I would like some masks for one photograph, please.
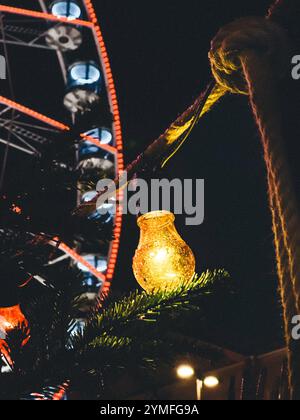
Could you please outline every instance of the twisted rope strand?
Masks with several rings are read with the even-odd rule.
[[[268,176],[268,184],[270,203],[273,215],[273,227],[279,279],[284,311],[285,332],[289,350],[289,362],[291,399],[300,400],[300,358],[299,345],[291,337],[291,321],[293,316],[299,313],[300,274],[299,239],[300,226],[297,201],[292,188],[292,183],[285,151],[282,133],[281,114],[276,93],[276,89],[268,59],[257,52],[248,50],[241,55],[241,60],[244,72],[249,89],[251,106],[258,126],[260,130]]]

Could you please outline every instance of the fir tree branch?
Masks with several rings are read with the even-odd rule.
[[[94,313],[88,323],[84,333],[77,344],[77,348],[80,344],[85,344],[85,346],[96,339],[96,337],[103,334],[124,334],[124,328],[128,328],[134,323],[154,323],[160,318],[167,314],[170,317],[177,315],[182,311],[191,310],[197,310],[199,307],[199,301],[206,296],[212,294],[215,288],[228,284],[229,274],[222,270],[218,270],[213,272],[208,271],[200,276],[196,276],[190,281],[184,284],[174,291],[168,292],[164,291],[152,294],[142,293],[137,291],[132,293],[128,296],[103,308],[100,313]]]

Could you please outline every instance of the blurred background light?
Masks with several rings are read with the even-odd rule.
[[[205,378],[203,382],[205,386],[205,387],[210,388],[214,388],[218,386],[219,384],[219,379],[217,377],[211,376],[209,376]]]
[[[59,18],[61,17],[65,17],[71,20],[78,19],[81,15],[81,10],[78,4],[78,3],[73,0],[67,0],[63,1],[61,0],[57,0],[52,4],[51,9],[52,14]]]
[[[195,374],[194,368],[190,365],[179,365],[177,369],[177,376],[181,379],[191,379]]]

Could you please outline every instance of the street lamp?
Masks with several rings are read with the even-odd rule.
[[[205,387],[210,388],[216,388],[219,384],[219,379],[217,377],[213,376],[209,376],[205,378],[203,382]]]
[[[181,379],[188,380],[186,379],[191,379],[195,374],[194,368],[192,366],[185,364],[186,365],[182,365],[178,366],[177,371],[177,376]]]
[[[191,379],[196,376],[196,381],[197,399],[198,401],[202,400],[202,396],[203,390],[204,387],[212,389],[217,387],[220,383],[218,378],[214,376],[210,376],[204,377],[200,374],[196,374],[194,367],[189,364],[182,364],[177,367],[177,375],[180,379],[187,380]]]

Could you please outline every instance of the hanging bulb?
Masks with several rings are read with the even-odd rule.
[[[138,222],[141,232],[140,242],[133,261],[133,268],[135,277],[140,286],[149,293],[161,291],[171,291],[176,289],[181,285],[191,279],[195,273],[195,258],[191,250],[178,233],[174,225],[175,217],[172,213],[165,211],[156,211],[146,214],[139,218]]]

